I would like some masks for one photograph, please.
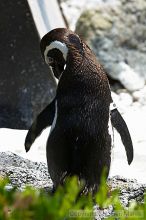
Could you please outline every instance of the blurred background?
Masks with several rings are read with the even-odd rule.
[[[96,55],[98,60],[103,64],[107,72],[112,91],[112,96],[128,126],[133,140],[135,155],[133,163],[128,167],[125,152],[119,136],[115,130],[115,141],[113,153],[113,160],[110,175],[120,175],[131,178],[135,178],[140,182],[146,183],[146,84],[146,0],[137,0],[79,0],[22,0],[8,1],[0,0],[0,63],[0,151],[5,151],[9,150],[34,161],[46,161],[45,150],[46,141],[50,130],[46,129],[41,136],[34,144],[29,153],[26,154],[24,150],[24,140],[28,129],[34,119],[38,114],[52,99],[55,95],[56,85],[51,73],[47,66],[45,65],[40,52],[39,43],[42,36],[52,29],[58,27],[67,27],[79,34],[89,45]]]

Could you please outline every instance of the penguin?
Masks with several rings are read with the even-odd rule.
[[[112,100],[110,88],[106,72],[103,67],[98,61],[96,57],[87,44],[75,33],[65,28],[58,28],[52,30],[43,37],[40,44],[41,53],[46,63],[52,70],[54,77],[58,79],[58,83],[56,95],[52,102],[41,112],[33,123],[28,132],[25,141],[25,148],[27,152],[35,140],[41,133],[44,128],[51,126],[50,134],[47,141],[46,150],[48,170],[54,185],[55,190],[59,184],[63,184],[64,180],[67,176],[77,175],[81,181],[82,178],[85,182],[85,190],[94,194],[98,189],[100,182],[103,169],[106,168],[106,174],[108,178],[110,168],[111,160],[112,136],[109,130],[110,123],[116,128],[120,135],[126,151],[128,163],[131,164],[133,157],[133,146],[130,134],[126,124]]]

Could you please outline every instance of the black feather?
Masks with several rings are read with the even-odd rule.
[[[129,166],[130,165],[133,159],[133,146],[130,134],[127,126],[126,123],[121,115],[117,109],[115,109],[111,111],[111,120],[112,124],[116,130],[117,130],[121,137],[121,139],[125,148],[128,162]]]
[[[55,98],[42,112],[38,115],[36,119],[31,126],[27,134],[25,141],[25,149],[27,153],[29,151],[31,146],[35,140],[41,133],[46,127],[51,126],[52,123],[54,118],[55,112]]]

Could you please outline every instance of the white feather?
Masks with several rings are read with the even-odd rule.
[[[49,45],[47,46],[44,52],[44,55],[45,61],[48,65],[48,59],[47,55],[49,51],[53,49],[57,49],[61,51],[66,62],[68,52],[68,48],[65,43],[63,43],[59,41],[54,41]]]
[[[108,132],[111,137],[111,163],[114,159],[114,153],[113,149],[114,145],[114,131],[113,127],[111,123],[111,118],[109,113],[109,117],[108,128]]]
[[[112,148],[114,143],[113,137],[114,137],[113,131],[113,127],[111,123],[111,117],[109,113],[109,117],[108,128],[108,132],[111,137],[111,142]]]
[[[51,133],[55,127],[56,126],[57,116],[57,100],[55,103],[55,114],[53,122],[51,128],[50,133],[51,135]]]

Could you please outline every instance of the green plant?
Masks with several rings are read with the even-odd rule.
[[[77,177],[67,178],[65,185],[58,187],[57,191],[53,194],[44,192],[43,190],[38,190],[31,187],[27,187],[24,191],[20,192],[15,188],[13,188],[8,191],[5,186],[10,182],[6,179],[0,179],[0,220],[66,220],[68,219],[79,220],[83,219],[88,220],[94,219],[93,207],[94,205],[92,196],[89,193],[87,196],[83,195],[79,197],[78,195],[81,189],[82,183],[79,187]],[[128,219],[126,220],[137,219],[144,220],[146,215],[146,203],[140,204],[135,202],[131,203],[128,209],[124,208],[121,204],[119,198],[119,193],[117,190],[110,193],[110,197],[108,192],[109,190],[106,183],[106,180],[103,175],[99,189],[98,193],[95,196],[95,200],[99,205],[102,209],[107,207],[112,204],[114,208],[114,215],[106,219],[111,220],[117,219],[122,220]],[[146,195],[145,200],[146,202]]]

